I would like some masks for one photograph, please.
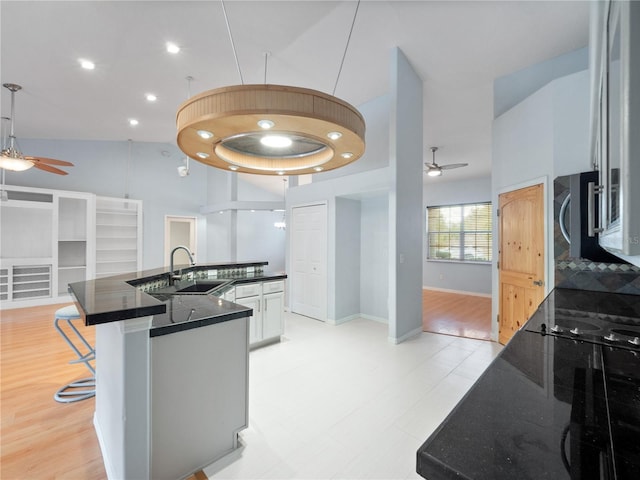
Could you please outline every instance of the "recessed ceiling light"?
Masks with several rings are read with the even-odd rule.
[[[155,102],[157,100],[157,96],[155,94],[151,93],[147,93],[145,96],[147,101],[151,102]]]
[[[313,169],[317,172],[319,172],[323,170],[323,167],[316,167]]]
[[[280,175],[284,175],[285,172],[283,171],[278,171],[277,174]]]
[[[180,47],[174,43],[170,42],[167,42],[166,44],[166,48],[167,52],[172,54],[176,54],[180,52]]]
[[[332,140],[336,140],[340,138],[342,135],[342,133],[335,131],[331,132],[330,131],[327,135],[328,138]]]
[[[208,153],[202,152],[197,152],[196,155],[200,158],[205,159],[209,157],[210,155]]]
[[[229,169],[233,171],[237,171],[239,167],[235,165],[231,165],[230,164]]]
[[[128,120],[128,121],[131,126],[135,126],[139,124],[139,121],[136,119],[132,119],[134,118]]]
[[[264,119],[257,122],[258,126],[263,129],[268,129],[272,128],[275,124],[273,121]]]
[[[79,62],[82,68],[84,69],[91,70],[95,69],[95,65],[92,61],[84,59],[79,59]]]
[[[260,139],[260,143],[265,146],[276,148],[284,148],[288,147],[292,145],[292,140],[288,137],[281,135],[265,135]]]
[[[351,159],[349,158],[353,157],[353,153],[349,152],[345,152],[341,154],[342,157],[346,159]]]
[[[197,133],[201,138],[205,139],[209,139],[215,136],[214,135],[212,132],[211,132],[204,130],[198,130]]]

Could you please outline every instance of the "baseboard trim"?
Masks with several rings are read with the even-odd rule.
[[[97,420],[96,414],[94,411],[93,420],[93,424],[95,429],[99,444],[102,455],[103,462],[107,476],[109,480],[117,478],[114,474],[111,462],[106,448],[104,443],[103,436],[99,423]]]
[[[397,338],[392,337],[388,337],[388,339],[389,343],[396,344],[396,345],[401,343],[415,336],[422,334],[422,326],[419,327]]]
[[[337,326],[359,318],[374,321],[379,323],[388,324],[388,319],[360,313],[336,319],[327,319],[326,323],[335,326]]]
[[[360,314],[361,318],[369,320],[388,325],[388,319],[386,318],[365,314]]]
[[[463,291],[451,289],[440,288],[428,286],[423,286],[423,290],[429,290],[441,292],[458,294],[488,298],[492,298],[492,294],[481,293],[475,292]]]

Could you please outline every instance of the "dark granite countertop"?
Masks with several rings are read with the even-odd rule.
[[[212,295],[167,295],[147,293],[136,286],[145,282],[168,277],[167,269],[159,268],[144,271],[70,284],[69,289],[84,319],[85,325],[93,325],[154,315],[150,336],[157,336],[251,315],[251,309],[222,299]],[[229,285],[277,280],[287,278],[285,273],[264,271],[228,278]],[[183,268],[181,272],[186,273],[193,271],[249,265],[266,265],[266,262],[233,264],[225,263],[189,266]]]
[[[427,439],[417,452],[417,473],[429,480],[452,479],[537,479],[561,480],[613,478],[622,479],[640,478],[640,346],[603,344],[581,339],[579,335],[541,334],[540,327],[550,333],[553,326],[563,324],[567,313],[583,311],[588,322],[620,321],[626,329],[635,321],[640,326],[640,296],[556,289],[547,298],[525,326],[517,333],[435,432]]]

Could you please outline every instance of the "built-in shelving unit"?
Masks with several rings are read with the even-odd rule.
[[[142,220],[142,202],[135,200],[100,197],[96,197],[96,278],[141,270]]]
[[[67,284],[115,274],[141,270],[141,239],[142,225],[141,221],[142,201],[97,196],[90,193],[54,190],[16,186],[2,186],[6,196],[0,203],[0,297],[1,308],[14,308],[60,302],[69,300]]]
[[[67,293],[68,283],[83,281],[92,276],[92,270],[89,259],[89,233],[91,202],[91,198],[85,195],[74,197],[58,197],[58,214],[57,255],[58,265],[57,276],[58,294],[63,295]]]

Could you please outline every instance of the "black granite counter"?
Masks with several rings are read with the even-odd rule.
[[[429,480],[452,479],[554,479],[640,479],[640,346],[634,344],[633,332],[640,328],[640,296],[557,289],[550,294],[527,324],[517,333],[446,419],[417,451],[417,473]],[[599,327],[602,339],[611,332],[605,330],[607,325],[615,325],[611,339],[599,341],[594,329]]]
[[[143,290],[141,286],[155,282],[159,284],[166,283],[168,275],[167,269],[155,269],[71,284],[69,289],[87,326],[148,316],[154,316],[150,335],[155,336],[167,334],[251,315],[251,309],[222,299],[212,295],[179,295],[153,294],[153,289]],[[287,278],[286,274],[279,272],[261,271],[260,272],[240,273],[225,279],[228,287],[236,284],[277,280]],[[225,263],[201,265],[181,269],[184,276],[197,274],[208,270],[259,265],[264,266],[267,262],[233,264]]]

